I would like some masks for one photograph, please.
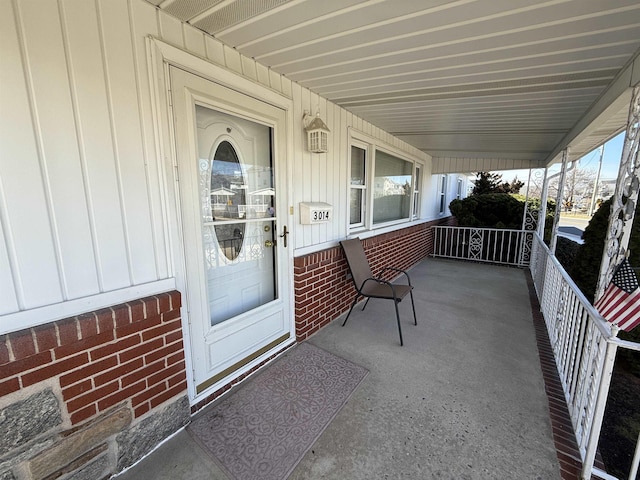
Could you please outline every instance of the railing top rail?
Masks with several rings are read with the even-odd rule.
[[[539,245],[544,249],[545,253],[551,260],[571,289],[578,300],[587,311],[589,315],[593,320],[595,325],[603,336],[607,338],[607,342],[615,339],[615,335],[612,333],[611,324],[605,320],[602,316],[589,301],[571,278],[563,267],[554,255],[552,255],[548,247],[537,232],[535,232],[535,238]]]
[[[636,351],[640,351],[640,343],[633,342],[624,340],[618,338],[614,338],[613,340],[612,338],[613,343],[617,344],[618,347]]]
[[[534,232],[530,230],[514,229],[490,228],[482,227],[471,227],[449,226],[431,226],[435,229],[450,230],[478,230],[491,231],[506,232],[523,233],[521,232],[530,233]]]

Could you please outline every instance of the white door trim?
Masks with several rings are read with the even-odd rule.
[[[279,108],[285,112],[286,124],[285,164],[286,170],[279,173],[286,181],[292,177],[293,141],[293,100],[251,80],[157,39],[149,36],[146,43],[152,104],[151,108],[155,131],[157,156],[161,179],[166,241],[170,247],[169,270],[175,277],[177,290],[184,294],[188,286],[184,248],[182,241],[182,222],[178,189],[177,160],[171,95],[169,91],[169,65],[174,66],[251,97]],[[181,309],[189,398],[192,405],[212,394],[220,385],[213,385],[210,389],[197,393],[192,374],[193,370],[189,318],[186,302],[184,301]],[[295,342],[295,331],[293,283],[293,251],[294,239],[289,237],[287,251],[287,271],[292,284],[289,293],[290,329],[289,340],[279,344],[279,348],[283,348]],[[274,352],[270,350],[260,354],[234,373],[234,377],[240,377],[271,356]],[[287,205],[293,206],[292,188],[287,188]],[[293,225],[293,208],[287,208],[288,213],[287,224]]]

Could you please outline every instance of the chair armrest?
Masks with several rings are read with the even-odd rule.
[[[411,286],[411,283],[410,278],[407,272],[404,270],[392,267],[386,267],[381,270],[380,274],[381,276],[384,272],[389,270],[392,271],[398,272],[406,276],[408,283],[409,286]]]

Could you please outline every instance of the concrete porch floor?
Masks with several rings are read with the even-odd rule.
[[[289,479],[396,479],[400,478],[468,480],[483,479],[552,480],[561,478],[552,432],[548,402],[540,364],[525,270],[444,260],[426,259],[409,271],[414,285],[418,326],[413,325],[409,298],[399,304],[405,347],[400,347],[392,301],[372,300],[364,312],[356,307],[346,326],[340,327],[344,315],[307,340],[312,344],[367,368],[370,372],[344,407],[296,467]],[[118,480],[226,479],[225,475],[185,431],[181,431],[132,468],[118,476]]]

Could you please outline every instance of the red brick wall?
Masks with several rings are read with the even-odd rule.
[[[180,314],[180,293],[174,291],[149,297],[44,325],[0,336],[0,397],[53,377],[59,384],[62,394],[61,404],[65,405],[73,426],[119,403],[130,399],[135,418],[186,390],[186,378]]]
[[[297,340],[301,341],[309,337],[348,309],[355,293],[351,280],[347,278],[348,269],[340,246],[294,258],[295,315]],[[452,216],[443,219],[414,226],[362,240],[374,275],[384,266],[392,266],[403,269],[409,268],[429,255],[433,252],[433,233],[430,227],[434,225],[450,224]]]

